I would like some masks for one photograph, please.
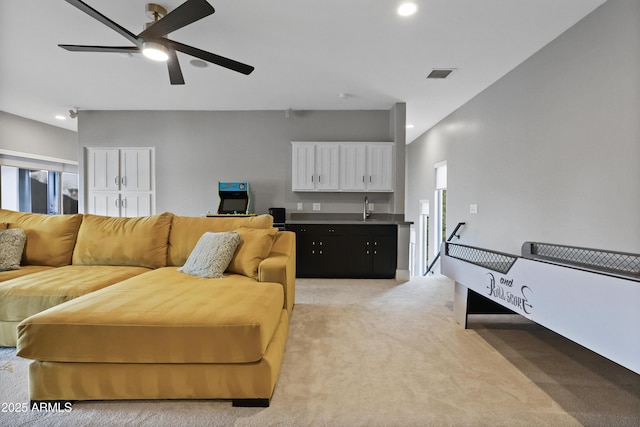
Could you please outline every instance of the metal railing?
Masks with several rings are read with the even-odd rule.
[[[640,254],[571,246],[527,241],[522,246],[522,256],[525,258],[556,263],[571,266],[579,267],[593,271],[606,273],[629,278],[640,279]]]
[[[460,228],[466,224],[465,222],[459,222],[453,231],[450,235],[447,240],[447,242],[450,242],[453,238],[454,237],[460,238],[460,234],[456,234]],[[441,254],[440,250],[438,253],[427,269],[423,275],[424,276],[428,275],[430,273],[438,259],[440,258]]]
[[[515,255],[464,245],[450,243],[446,243],[445,247],[446,255],[450,257],[458,259],[504,274],[508,273],[513,265],[519,257]]]

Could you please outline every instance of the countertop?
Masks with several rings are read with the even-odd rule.
[[[290,219],[286,219],[286,224],[294,225],[299,224],[339,225],[390,225],[407,226],[414,223],[404,220],[404,215],[382,214],[373,214],[364,221],[361,214],[300,214],[292,213]]]

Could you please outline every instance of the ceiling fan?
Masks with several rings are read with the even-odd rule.
[[[143,53],[152,59],[167,61],[170,81],[172,85],[180,85],[185,83],[176,52],[176,50],[200,59],[229,69],[247,75],[253,71],[255,67],[190,46],[174,41],[165,37],[168,34],[216,12],[206,0],[188,0],[169,13],[161,6],[154,4],[147,4],[147,11],[153,15],[154,20],[137,36],[80,0],[65,0],[70,4],[119,33],[136,46],[94,46],[58,44],[62,48],[70,51],[95,52]]]

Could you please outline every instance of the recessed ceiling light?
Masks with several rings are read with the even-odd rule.
[[[400,16],[410,16],[416,13],[418,9],[418,7],[416,3],[410,2],[405,2],[407,3],[403,3],[398,7],[397,12]]]
[[[407,124],[406,127],[408,129],[413,129],[414,127],[414,125],[412,124]]]
[[[208,67],[208,63],[204,61],[197,59],[193,59],[188,62],[194,67],[199,68],[204,68]]]
[[[58,120],[66,120],[66,117],[62,115],[57,115],[54,117]]]

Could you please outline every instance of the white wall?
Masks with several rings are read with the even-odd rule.
[[[391,120],[391,110],[357,111],[292,111],[287,119],[283,111],[84,111],[79,112],[79,143],[81,164],[84,147],[124,146],[134,147],[154,146],[156,155],[157,212],[168,211],[183,215],[198,215],[218,209],[217,181],[248,181],[252,189],[255,212],[264,213],[270,207],[285,207],[290,214],[296,207],[298,202],[304,202],[305,211],[311,211],[313,202],[321,202],[323,212],[361,212],[364,195],[360,193],[292,193],[291,188],[291,141],[393,141],[401,133],[402,143],[396,146],[404,159],[404,128],[400,133]],[[395,194],[370,194],[369,199],[376,204],[376,211],[397,213]],[[397,171],[400,200],[404,197],[404,161]],[[393,108],[393,116],[404,122],[404,104]]]
[[[407,219],[418,222],[420,199],[430,199],[433,217],[434,163],[448,161],[448,235],[459,221],[467,222],[459,242],[519,254],[521,243],[531,240],[640,253],[640,2],[636,0],[609,0],[591,14],[412,143],[407,148]],[[469,204],[478,204],[478,214],[469,214]]]
[[[0,111],[0,149],[66,160],[74,162],[77,161],[77,152],[78,136],[76,132],[71,131],[53,126]]]

